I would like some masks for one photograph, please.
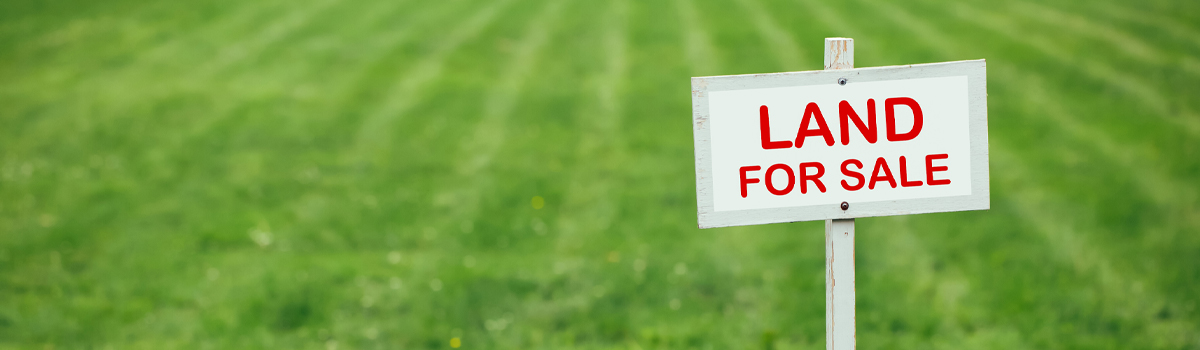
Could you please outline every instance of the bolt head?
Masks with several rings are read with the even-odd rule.
[[[849,206],[848,202],[843,202],[840,204],[840,208],[843,210],[848,210]]]
[[[844,78],[839,78],[838,80],[838,84],[841,85],[845,85],[848,83],[848,79]]]

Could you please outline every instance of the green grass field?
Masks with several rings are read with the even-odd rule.
[[[823,222],[697,230],[689,76],[821,69],[823,37],[854,37],[858,67],[988,58],[992,210],[860,219],[857,236],[857,340],[860,349],[1200,349],[1200,4],[1193,1],[893,2],[794,0],[471,0],[131,1],[11,0],[0,3],[0,349],[450,349],[820,349],[824,347]]]

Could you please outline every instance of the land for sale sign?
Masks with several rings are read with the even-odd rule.
[[[693,78],[693,124],[696,152],[696,177],[700,227],[714,227],[795,221],[989,209],[987,119],[985,62],[980,60],[905,66]]]

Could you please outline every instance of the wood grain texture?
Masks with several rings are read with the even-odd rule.
[[[826,299],[826,350],[852,350],[856,348],[856,289],[854,244],[855,219],[827,219],[825,227]],[[847,38],[825,38],[824,70],[852,69],[854,64],[853,39]]]
[[[852,69],[854,65],[854,50],[853,39],[849,38],[825,38],[824,70]]]
[[[826,220],[825,230],[826,272],[826,349],[831,350],[853,350],[856,346],[856,288],[855,265],[855,219]]]

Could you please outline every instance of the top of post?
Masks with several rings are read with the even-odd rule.
[[[824,70],[850,69],[854,67],[854,47],[852,38],[825,38],[824,63]]]

